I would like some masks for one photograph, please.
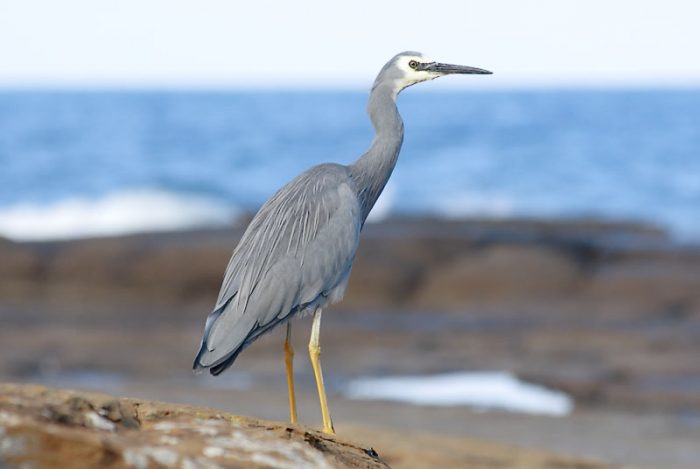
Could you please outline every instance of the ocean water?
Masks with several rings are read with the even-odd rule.
[[[365,112],[366,92],[81,92],[1,91],[0,96],[0,235],[18,239],[47,239],[226,224],[244,212],[253,211],[280,186],[311,165],[329,161],[349,163],[368,148],[373,132]],[[397,168],[372,216],[375,220],[394,214],[430,214],[448,217],[477,216],[597,217],[646,221],[664,226],[679,239],[700,241],[700,90],[432,92],[409,89],[398,98],[407,133]]]

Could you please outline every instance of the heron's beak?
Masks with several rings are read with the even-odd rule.
[[[424,64],[422,70],[433,72],[435,72],[446,75],[447,74],[492,74],[492,72],[487,70],[474,67],[457,65],[439,63],[433,62],[434,63]]]

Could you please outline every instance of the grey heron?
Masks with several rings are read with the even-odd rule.
[[[335,433],[328,407],[320,361],[320,326],[323,306],[340,301],[347,285],[363,225],[394,169],[403,140],[404,127],[396,106],[397,95],[409,86],[450,74],[491,74],[487,70],[471,67],[438,63],[417,52],[404,52],[396,55],[382,68],[375,80],[369,97],[368,112],[375,131],[375,137],[367,152],[350,165],[327,163],[313,167],[300,175],[279,190],[261,207],[248,226],[228,263],[219,295],[213,311],[207,317],[199,350],[194,361],[194,370],[208,369],[212,375],[218,375],[230,366],[241,352],[263,334],[284,323],[287,327],[284,348],[291,423],[297,423],[297,416],[293,377],[293,349],[290,342],[292,318],[308,312],[314,315],[308,349],[319,396],[324,432]]]

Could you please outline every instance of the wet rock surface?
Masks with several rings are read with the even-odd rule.
[[[133,399],[118,398],[102,394],[72,391],[29,385],[0,384],[0,467],[64,468],[320,468],[388,468],[390,461],[398,467],[492,468],[517,469],[552,468],[602,469],[617,467],[591,460],[571,458],[479,441],[446,437],[442,438],[354,428],[349,433],[365,441],[371,439],[392,448],[385,461],[381,449],[360,445],[304,427],[243,417],[205,408]]]
[[[388,468],[373,448],[365,448],[311,429],[227,414],[210,409],[131,399],[118,399],[107,395],[54,389],[37,386],[6,385],[0,385],[0,467],[74,468],[131,467],[141,468],[158,467],[194,468],[198,467],[345,468]]]

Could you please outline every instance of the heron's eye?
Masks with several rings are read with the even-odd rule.
[[[417,69],[418,65],[418,62],[414,60],[411,60],[408,64],[410,68],[415,69]]]

